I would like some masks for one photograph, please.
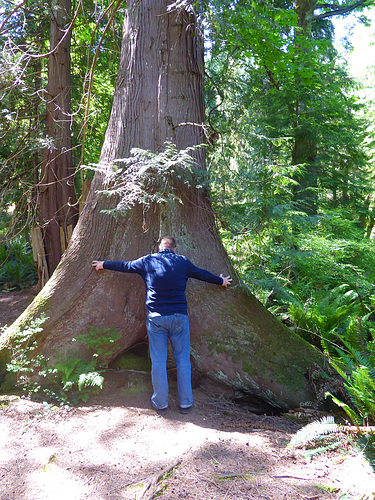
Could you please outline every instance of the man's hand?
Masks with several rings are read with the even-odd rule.
[[[103,269],[103,262],[105,261],[93,261],[92,263],[92,267],[94,267],[96,271],[98,271]]]
[[[229,276],[224,277],[221,273],[220,276],[223,280],[222,286],[226,287],[231,284],[232,278]]]

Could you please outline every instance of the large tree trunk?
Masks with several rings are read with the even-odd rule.
[[[72,153],[71,128],[71,92],[70,55],[71,33],[66,34],[71,16],[71,0],[53,0],[51,6],[50,41],[50,54],[48,64],[48,79],[46,113],[46,145],[44,149],[39,186],[39,222],[43,230],[43,236],[49,275],[51,275],[60,261],[63,249],[67,246],[71,229],[75,226],[78,216],[78,210],[74,184],[74,173]]]
[[[89,324],[98,328],[114,327],[123,334],[119,345],[123,351],[146,339],[144,297],[144,284],[139,276],[108,272],[96,273],[91,266],[91,259],[106,260],[133,259],[155,250],[158,238],[166,234],[174,235],[178,241],[178,250],[187,256],[197,265],[216,273],[234,273],[216,231],[208,191],[175,182],[175,188],[184,203],[153,205],[147,209],[138,204],[123,219],[115,219],[101,211],[113,203],[99,192],[106,184],[106,175],[97,173],[86,204],[69,246],[53,276],[29,308],[9,330],[2,344],[7,345],[15,328],[45,311],[48,317],[38,341],[40,351],[50,356],[56,351],[60,353],[79,349],[79,344],[71,342],[72,337],[87,331]],[[203,46],[193,16],[181,8],[167,13],[168,0],[128,0],[124,28],[123,48],[113,106],[100,161],[101,165],[108,165],[115,159],[127,157],[131,148],[136,147],[158,151],[168,138],[180,148],[202,143],[204,139],[203,132],[204,108],[202,96],[203,78]],[[271,406],[281,408],[293,407],[312,398],[305,376],[314,362],[322,363],[322,356],[308,344],[281,324],[254,298],[246,294],[238,283],[228,289],[190,280],[187,290],[191,328],[193,365],[200,372],[260,399]],[[197,156],[200,168],[205,169],[204,153],[201,149]],[[4,365],[6,349],[0,351]]]

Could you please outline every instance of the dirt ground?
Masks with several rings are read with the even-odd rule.
[[[170,386],[170,408],[165,416],[158,415],[150,407],[151,381],[148,373],[110,369],[106,374],[103,391],[85,405],[59,408],[14,396],[0,395],[0,500],[105,500],[150,500],[155,497],[164,500],[189,499],[193,500],[233,499],[297,500],[339,499],[344,490],[351,492],[346,499],[374,498],[364,496],[363,492],[375,485],[375,477],[360,457],[350,449],[332,452],[310,460],[304,457],[304,451],[286,447],[294,433],[302,426],[302,422],[284,416],[256,415],[232,403],[230,391],[204,380],[194,391],[195,407],[189,415],[182,415],[177,411],[176,384],[172,378]],[[10,324],[34,296],[34,289],[22,292],[0,293],[0,324]]]

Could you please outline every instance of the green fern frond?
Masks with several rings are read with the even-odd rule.
[[[334,422],[334,418],[332,416],[328,416],[322,418],[307,425],[301,429],[294,435],[289,444],[290,447],[297,447],[302,446],[317,440],[323,436],[336,433],[340,427]]]
[[[347,352],[337,347],[335,348],[340,357],[339,360],[330,360],[331,364],[342,377],[351,402],[354,409],[349,408],[349,406],[336,399],[331,395],[334,402],[344,409],[353,423],[360,425],[370,420],[375,421],[375,361],[371,353],[366,349],[363,351],[354,346],[346,339],[340,337],[341,342],[344,344]]]
[[[167,203],[176,202],[183,203],[172,181],[174,179],[177,183],[182,182],[189,185],[193,185],[197,189],[202,188],[208,181],[206,173],[199,169],[193,155],[199,148],[203,148],[204,144],[188,147],[183,150],[178,150],[174,144],[167,141],[164,145],[164,150],[158,153],[148,151],[135,148],[130,151],[130,157],[115,159],[111,169],[107,165],[93,164],[85,168],[101,172],[106,176],[107,186],[101,192],[107,196],[113,196],[117,197],[116,207],[105,211],[113,215],[125,215],[130,208],[137,204],[149,206],[153,203]]]
[[[331,357],[330,362],[331,364],[346,381],[348,375],[346,374],[354,372],[357,368],[359,363],[348,353],[336,345],[334,348],[338,354],[340,358],[332,359]]]
[[[354,449],[359,453],[363,453],[371,466],[375,470],[375,434],[359,434],[354,442]]]
[[[342,443],[339,441],[335,441],[334,443],[328,444],[328,445],[315,448],[304,451],[304,457],[307,458],[311,458],[317,455],[323,454],[324,453],[328,451],[334,450],[340,447]]]
[[[76,369],[81,360],[78,358],[69,358],[65,360],[57,363],[56,363],[55,367],[58,371],[62,373],[63,382],[68,381],[71,379],[72,374]]]
[[[325,395],[325,397],[331,397],[334,403],[345,411],[354,425],[361,425],[363,420],[362,415],[357,414],[355,410],[354,410],[347,404],[341,401],[330,393],[328,391]]]
[[[374,360],[369,356],[368,352],[364,352],[360,351],[349,343],[346,339],[342,339],[342,341],[352,356],[354,361],[352,362],[358,366],[366,367],[369,373],[369,376],[375,381],[375,367]]]
[[[88,373],[84,373],[79,376],[78,387],[79,391],[87,387],[93,387],[98,389],[102,389],[103,384],[104,380],[104,377],[97,372],[90,372]]]

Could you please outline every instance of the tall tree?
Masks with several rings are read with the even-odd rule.
[[[272,149],[273,158],[288,155],[289,162],[299,174],[295,176],[299,183],[294,190],[294,200],[302,211],[314,214],[318,207],[318,191],[330,185],[326,181],[338,166],[337,157],[346,157],[345,163],[356,169],[364,165],[365,157],[360,154],[362,135],[361,126],[354,116],[355,104],[350,95],[353,91],[353,85],[347,73],[339,66],[332,41],[333,27],[330,19],[335,15],[342,15],[354,9],[360,11],[372,2],[340,2],[332,4],[306,0],[261,2],[249,0],[238,0],[234,8],[222,11],[218,8],[223,2],[214,2],[220,14],[213,16],[214,43],[212,51],[220,58],[224,52],[228,54],[228,66],[232,73],[223,78],[226,88],[236,85],[256,89],[251,98],[249,90],[235,95],[234,104],[227,102],[237,110],[243,102],[242,109],[247,108],[255,110],[246,130],[243,126],[243,135],[240,142],[242,151],[246,143],[258,154],[259,135],[275,140]],[[356,131],[349,138],[344,136],[342,131],[349,128]],[[269,151],[265,151],[260,161],[269,162]],[[228,115],[225,101],[218,108]],[[226,91],[220,86],[220,101]],[[234,117],[238,121],[238,116],[244,116],[243,110]],[[217,117],[215,106],[211,119]],[[249,140],[248,129],[253,130]],[[237,68],[237,74],[233,74],[233,68]],[[230,131],[236,128],[231,123]]]
[[[72,339],[78,333],[84,333],[92,325],[100,329],[112,326],[123,334],[119,344],[121,352],[146,339],[143,283],[136,277],[103,273],[99,278],[91,267],[91,259],[132,259],[154,250],[159,236],[172,233],[178,238],[180,250],[197,264],[217,273],[226,272],[230,265],[215,228],[208,190],[199,187],[200,175],[188,176],[181,165],[169,173],[169,185],[161,185],[169,195],[169,201],[145,205],[137,202],[123,219],[110,218],[102,211],[113,207],[113,202],[101,193],[111,185],[113,161],[126,171],[127,163],[119,161],[127,157],[134,146],[158,153],[166,140],[172,140],[179,150],[202,143],[204,112],[202,91],[203,79],[203,46],[192,10],[187,6],[168,10],[169,0],[128,0],[125,19],[122,52],[112,111],[99,163],[101,171],[96,173],[91,191],[69,246],[53,276],[29,308],[1,339],[0,358],[3,372],[14,331],[44,312],[48,318],[37,338],[39,351],[51,358],[81,349]],[[254,298],[245,294],[239,284],[226,293],[200,283],[191,283],[188,290],[192,339],[192,354],[196,370],[247,393],[273,407],[286,408],[312,397],[304,376],[315,362],[323,362],[318,352],[282,325]],[[194,152],[199,170],[206,168],[204,150]],[[145,177],[145,182],[151,194],[155,192],[156,185]],[[141,176],[143,168],[136,173],[136,179]],[[88,356],[82,350],[80,356]]]
[[[297,17],[297,24],[295,32],[295,50],[296,58],[299,64],[295,71],[296,85],[299,90],[294,105],[294,144],[292,154],[292,163],[296,165],[300,164],[305,167],[295,191],[295,198],[300,208],[310,214],[316,214],[318,209],[318,178],[323,176],[317,159],[322,141],[319,137],[319,115],[325,119],[320,113],[322,105],[318,97],[321,91],[323,95],[327,93],[323,89],[327,86],[332,88],[331,92],[334,104],[334,89],[331,85],[329,67],[335,65],[329,45],[315,42],[319,40],[331,42],[332,25],[326,22],[336,15],[344,15],[356,9],[359,10],[373,3],[369,1],[345,1],[337,3],[321,3],[316,0],[293,0],[293,7]],[[324,65],[328,70],[324,76]],[[312,74],[317,75],[311,79]]]
[[[49,245],[48,253],[54,261],[51,265],[53,269],[61,254],[61,246],[66,245],[66,234],[74,226],[68,221],[77,208],[67,206],[68,198],[73,203],[72,173],[84,162],[97,161],[110,113],[115,77],[113,67],[117,67],[120,49],[121,31],[117,24],[121,25],[123,17],[118,11],[119,2],[98,8],[90,1],[78,2],[74,17],[74,29],[69,30],[72,21],[70,11],[64,21],[63,11],[70,8],[57,3],[29,1],[16,4],[7,1],[0,13],[0,45],[2,53],[0,84],[1,95],[0,110],[0,129],[3,140],[0,149],[0,210],[10,215],[9,206],[13,207],[5,239],[10,239],[24,228],[25,232],[39,224],[47,230]],[[81,153],[82,131],[86,125],[88,130],[84,159]],[[81,176],[74,177],[77,193],[81,192],[84,175],[81,170]],[[56,259],[52,258],[52,228],[54,224]],[[39,200],[41,204],[41,216],[38,220]],[[72,170],[69,174],[65,171],[68,166]],[[60,208],[56,208],[60,202],[65,206]],[[72,35],[73,44],[68,41]],[[62,84],[66,90],[59,89]],[[62,224],[61,219],[67,220]]]
[[[70,54],[71,32],[71,0],[53,0],[51,6],[50,41],[50,52],[48,64],[48,80],[46,106],[46,145],[44,149],[39,188],[39,221],[43,231],[49,275],[51,275],[61,259],[63,249],[67,246],[69,238],[69,225],[72,230],[77,223],[78,215],[77,201],[74,184],[74,174],[71,131],[72,124],[71,105],[71,73]]]

